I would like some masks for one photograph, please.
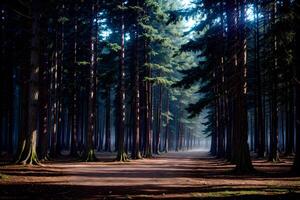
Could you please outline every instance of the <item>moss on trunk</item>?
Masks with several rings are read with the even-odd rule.
[[[36,151],[36,144],[35,137],[37,136],[33,136],[30,140],[28,139],[25,141],[24,141],[22,150],[21,150],[17,159],[15,162],[16,164],[29,165],[38,165],[40,164]]]
[[[88,149],[84,155],[83,160],[83,161],[88,162],[92,162],[97,161],[97,160],[94,149],[89,149],[89,151]]]

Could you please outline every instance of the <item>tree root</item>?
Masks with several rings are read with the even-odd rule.
[[[124,152],[119,152],[115,161],[124,162],[129,162],[128,155]]]
[[[97,161],[97,160],[94,149],[89,149],[91,150],[88,150],[83,159],[83,161],[88,162],[93,162]]]
[[[31,148],[29,148],[28,152],[26,152],[23,150],[19,157],[19,159],[15,162],[16,164],[27,165],[41,165],[35,150],[34,150]]]
[[[151,152],[145,152],[144,156],[142,157],[147,158],[153,158],[153,157]]]
[[[136,154],[137,155],[132,155],[131,158],[136,160],[141,159],[143,158],[139,150]]]

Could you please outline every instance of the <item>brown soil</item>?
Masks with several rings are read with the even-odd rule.
[[[300,177],[292,176],[289,172],[292,163],[292,159],[283,159],[278,163],[271,163],[264,160],[254,160],[253,162],[257,171],[251,175],[236,175],[231,172],[233,166],[222,160],[215,159],[209,156],[206,152],[192,151],[188,152],[175,152],[162,155],[152,159],[137,160],[124,163],[112,162],[114,155],[110,154],[104,154],[96,155],[104,161],[90,163],[70,161],[50,162],[43,164],[43,166],[33,166],[29,167],[17,165],[1,166],[0,171],[0,199],[142,199],[151,198],[162,199],[166,198],[173,199],[186,199],[190,198],[199,199],[300,199]]]

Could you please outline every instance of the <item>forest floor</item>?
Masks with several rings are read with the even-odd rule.
[[[232,173],[233,166],[224,161],[210,157],[207,152],[193,151],[187,152],[173,152],[158,156],[152,159],[134,160],[126,163],[112,162],[114,155],[110,154],[97,154],[101,161],[89,163],[70,161],[60,161],[43,163],[43,166],[34,166],[30,167],[17,165],[0,166],[0,199],[119,199],[146,199],[150,198],[159,199],[274,199],[300,199],[300,177],[291,176],[289,172],[292,163],[292,159],[283,159],[278,163],[271,163],[264,160],[253,160],[257,172],[252,175],[236,175]]]

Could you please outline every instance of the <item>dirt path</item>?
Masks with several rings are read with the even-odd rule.
[[[291,160],[284,160],[280,163],[274,164],[259,160],[254,161],[256,168],[260,173],[250,176],[237,176],[230,173],[233,166],[221,160],[217,160],[208,156],[207,152],[191,151],[164,154],[153,159],[147,159],[135,161],[131,161],[127,163],[109,162],[113,155],[98,155],[105,158],[105,162],[96,162],[92,163],[74,162],[48,163],[43,167],[34,167],[8,166],[0,167],[0,173],[4,174],[0,180],[0,199],[26,199],[30,197],[32,199],[136,199],[155,198],[160,199],[164,198],[177,199],[197,198],[210,199],[218,198],[224,199],[238,196],[238,199],[291,199],[300,198],[300,177],[291,177],[288,172],[291,164]]]

